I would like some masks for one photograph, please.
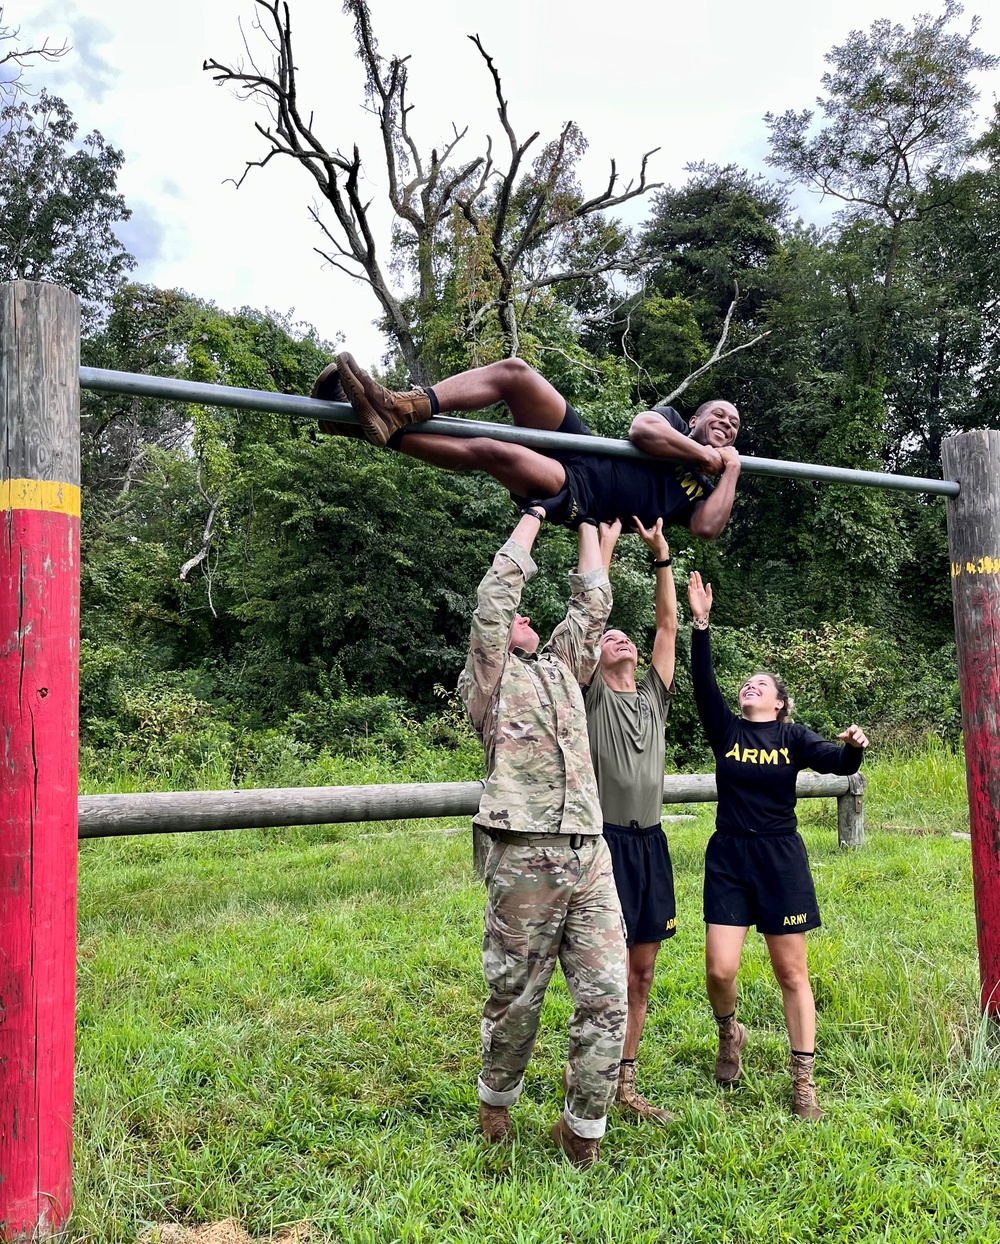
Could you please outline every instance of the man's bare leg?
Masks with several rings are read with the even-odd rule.
[[[627,1060],[635,1060],[646,1019],[650,992],[653,981],[655,962],[661,943],[657,942],[634,943],[627,953],[628,983],[628,1014],[625,1040],[622,1057]]]
[[[502,401],[507,404],[516,425],[544,430],[557,430],[565,418],[566,402],[549,382],[519,359],[507,359],[448,378],[431,389],[396,392],[383,388],[358,366],[352,355],[340,354],[334,369],[327,369],[314,388],[313,395],[336,400],[344,393],[352,403],[368,438],[379,444],[390,443],[401,451],[432,465],[455,470],[481,470],[491,475],[517,496],[542,500],[553,498],[565,488],[565,471],[559,463],[528,448],[501,442],[490,437],[452,438],[405,431],[408,424],[428,418],[433,412],[476,411]]]
[[[515,425],[557,431],[566,415],[566,401],[552,384],[522,360],[511,358],[450,377],[432,386],[441,413],[479,411],[501,401],[507,404]]]
[[[665,1123],[673,1120],[669,1112],[651,1104],[637,1089],[635,1062],[648,1008],[648,1001],[654,974],[655,959],[662,943],[656,942],[634,943],[627,951],[628,995],[628,1007],[626,1033],[616,1097],[618,1104],[640,1118],[653,1118]]]
[[[554,497],[565,487],[566,475],[561,463],[525,447],[482,437],[464,438],[405,432],[398,439],[399,451],[427,463],[450,470],[467,471],[485,471],[516,496],[540,500]]]

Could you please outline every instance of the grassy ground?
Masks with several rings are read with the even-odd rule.
[[[1000,1173],[999,1076],[994,1032],[980,1023],[968,843],[950,834],[966,829],[961,761],[938,748],[919,758],[872,765],[868,844],[857,854],[838,853],[833,801],[800,804],[826,925],[808,943],[819,1010],[820,1090],[828,1120],[814,1128],[791,1120],[780,999],[758,938],[751,937],[741,976],[741,1015],[752,1031],[744,1084],[728,1095],[711,1083],[714,1026],[702,995],[700,898],[701,859],[713,808],[668,826],[677,876],[680,932],[661,954],[641,1058],[640,1087],[680,1116],[666,1129],[612,1119],[602,1167],[581,1175],[555,1156],[546,1134],[561,1105],[559,1087],[570,1001],[560,978],[549,992],[538,1047],[516,1115],[517,1141],[512,1150],[487,1148],[475,1127],[482,892],[470,875],[467,824],[441,822],[101,841],[82,844],[75,1240],[134,1242],[151,1224],[236,1218],[257,1238],[306,1220],[313,1241],[530,1241],[615,1242],[1000,1241],[996,1187]]]

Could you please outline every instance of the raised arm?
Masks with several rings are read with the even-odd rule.
[[[717,685],[712,660],[708,626],[712,600],[711,584],[703,584],[699,571],[692,571],[688,582],[688,598],[692,615],[691,664],[692,682],[696,705],[708,741],[714,752],[718,751],[723,742],[726,727],[735,715],[726,703]]]
[[[554,630],[546,648],[550,650],[570,668],[581,686],[588,685],[596,671],[598,660],[597,645],[605,629],[612,603],[611,587],[603,562],[598,529],[590,523],[583,523],[578,530],[579,551],[577,571],[570,574],[571,595],[566,617]]]
[[[676,589],[672,571],[669,546],[663,532],[663,519],[659,518],[653,527],[647,529],[633,516],[637,532],[650,551],[652,557],[655,576],[655,633],[652,656],[652,664],[665,688],[670,688],[674,677],[676,658],[676,640],[678,629],[678,614]]]
[[[510,537],[496,555],[490,569],[479,585],[470,636],[469,654],[458,684],[458,690],[474,728],[481,732],[486,713],[500,680],[507,657],[510,631],[524,585],[537,571],[530,552],[540,527],[540,517],[524,514]]]
[[[737,482],[740,474],[740,458],[734,447],[728,446],[715,451],[723,458],[722,474],[710,496],[694,505],[688,527],[691,533],[701,539],[714,540],[722,533],[729,519],[734,501]]]
[[[606,571],[610,572],[610,566],[614,550],[621,534],[622,526],[621,520],[617,518],[610,522],[602,522],[599,529],[600,535],[600,546],[603,563]]]

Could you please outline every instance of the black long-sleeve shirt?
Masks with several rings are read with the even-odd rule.
[[[795,784],[798,771],[807,767],[823,773],[849,775],[859,770],[864,750],[850,746],[837,746],[800,724],[789,722],[752,722],[732,712],[716,684],[708,628],[692,632],[692,678],[696,704],[707,739],[715,756],[718,793],[717,829],[724,834],[770,836],[793,833],[797,829]]]

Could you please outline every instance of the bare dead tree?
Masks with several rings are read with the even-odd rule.
[[[264,167],[277,155],[299,162],[311,174],[336,223],[328,223],[317,207],[310,212],[325,238],[316,251],[332,266],[369,285],[383,310],[385,321],[415,382],[432,381],[418,343],[418,324],[439,302],[436,250],[452,215],[458,209],[479,238],[488,239],[488,254],[497,276],[478,315],[497,313],[509,354],[518,353],[517,300],[535,289],[597,276],[627,266],[622,257],[599,258],[581,269],[530,271],[529,259],[537,257],[544,242],[575,221],[612,208],[657,186],[646,182],[647,152],[638,179],[619,190],[615,162],[605,191],[588,200],[581,195],[567,208],[565,189],[580,139],[578,128],[569,122],[541,162],[542,175],[531,188],[526,205],[514,203],[523,181],[525,155],[539,137],[538,130],[521,143],[515,135],[497,69],[477,36],[471,36],[492,76],[500,120],[511,151],[504,167],[496,166],[490,137],[482,154],[458,160],[455,153],[469,131],[454,124],[448,140],[424,154],[410,127],[413,105],[407,97],[409,56],[384,57],[379,51],[366,0],[344,0],[344,12],[353,19],[357,54],[364,68],[366,99],[379,128],[390,202],[405,249],[412,252],[416,283],[415,297],[393,286],[391,243],[386,264],[376,239],[362,177],[362,159],[357,142],[340,145],[320,137],[314,130],[314,114],[301,107],[288,0],[257,0],[252,28],[265,42],[271,65],[262,67],[242,29],[245,57],[231,65],[210,58],[203,65],[218,83],[233,86],[240,97],[264,105],[270,120],[254,126],[269,148],[261,159],[248,161],[238,185],[252,169]]]
[[[6,96],[7,102],[21,90],[21,74],[27,62],[34,59],[51,62],[61,59],[71,49],[65,41],[59,46],[53,46],[47,36],[39,46],[19,46],[20,28],[4,26],[4,6],[0,4],[0,67],[9,66],[0,83],[0,99]]]
[[[532,280],[521,277],[525,259],[534,252],[553,234],[587,217],[618,206],[661,185],[646,181],[648,161],[658,148],[643,154],[638,181],[630,180],[617,194],[618,174],[615,159],[611,161],[609,181],[602,192],[590,198],[565,193],[573,165],[573,153],[581,148],[582,136],[574,121],[566,122],[559,136],[536,163],[536,177],[528,188],[528,198],[521,211],[515,214],[513,206],[525,155],[540,135],[537,130],[521,143],[510,121],[508,101],[504,96],[500,74],[478,35],[469,36],[485,62],[493,81],[499,119],[509,145],[510,156],[505,170],[496,170],[498,181],[495,198],[485,211],[482,191],[493,168],[489,159],[476,195],[467,198],[459,194],[459,206],[476,232],[489,238],[490,254],[499,279],[496,297],[484,310],[496,310],[510,355],[515,357],[519,347],[516,296],[564,282],[581,280],[631,266],[619,258],[599,260],[584,267],[553,272],[549,267]],[[562,190],[560,210],[548,210]]]

